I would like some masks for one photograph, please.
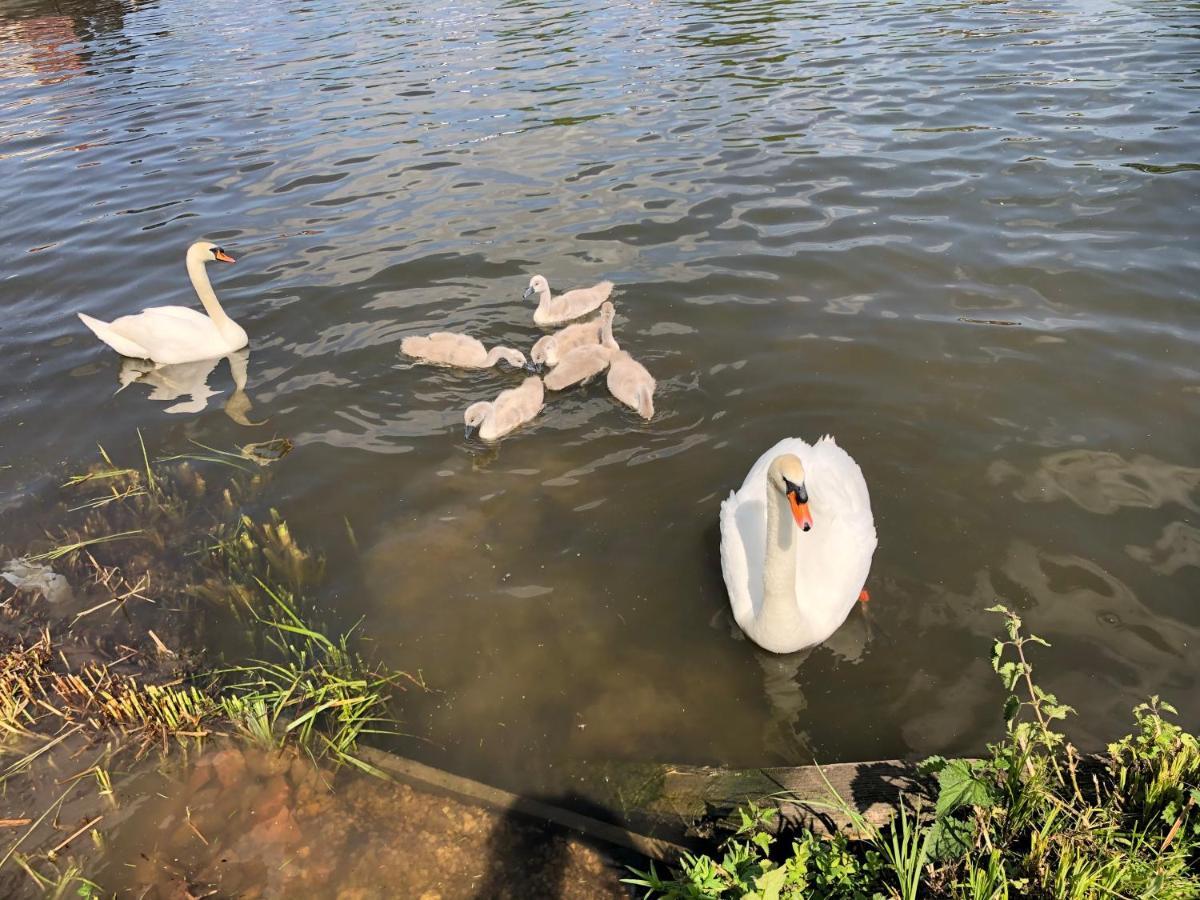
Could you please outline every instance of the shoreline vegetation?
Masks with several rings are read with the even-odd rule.
[[[399,734],[398,694],[408,688],[425,689],[420,678],[367,661],[356,649],[352,633],[326,636],[312,590],[323,574],[324,559],[298,546],[275,509],[258,522],[241,510],[261,492],[264,457],[197,447],[197,452],[152,460],[139,436],[139,465],[118,465],[101,447],[99,462],[65,480],[58,524],[23,557],[0,545],[0,560],[15,577],[0,581],[0,787],[7,809],[26,808],[31,797],[51,798],[38,815],[0,817],[0,894],[35,887],[34,895],[72,893],[103,895],[103,888],[84,876],[90,859],[104,853],[103,819],[122,817],[101,812],[75,834],[65,835],[54,824],[82,784],[95,782],[95,796],[116,807],[113,779],[153,754],[163,768],[204,754],[208,743],[228,738],[251,751],[307,759],[321,780],[330,780],[344,765],[378,777],[383,774],[357,755],[363,737]],[[218,632],[238,650],[225,656],[206,655],[204,635]]]
[[[739,810],[740,826],[713,854],[685,854],[678,869],[662,875],[653,864],[626,880],[646,897],[672,900],[810,898],[826,900],[917,900],[921,898],[995,900],[1115,898],[1173,900],[1200,897],[1200,740],[1171,721],[1176,710],[1156,696],[1133,709],[1134,730],[1112,743],[1100,757],[1083,757],[1055,726],[1075,712],[1034,681],[1030,648],[1051,646],[1041,638],[1024,632],[1021,617],[1000,604],[988,610],[1003,615],[1006,638],[993,644],[992,665],[1007,693],[1003,709],[1006,732],[983,759],[928,758],[920,769],[937,781],[933,790],[902,797],[890,821],[881,827],[868,821],[830,788],[827,807],[852,822],[851,834],[818,835],[806,827],[781,837],[773,827],[779,810],[771,803],[787,797],[766,797]]]
[[[392,827],[418,845],[401,823],[419,818],[479,855],[482,841],[517,848],[519,828],[492,814],[450,805],[398,784],[347,785],[353,812],[335,809],[328,798],[339,769],[384,777],[360,752],[360,743],[401,733],[398,698],[406,689],[426,690],[422,677],[384,667],[361,656],[354,631],[328,636],[315,589],[324,574],[324,558],[300,546],[277,511],[254,517],[245,510],[260,507],[272,457],[197,447],[196,452],[152,459],[139,437],[136,465],[117,465],[106,452],[86,471],[66,479],[47,537],[28,541],[24,556],[0,544],[0,562],[16,575],[0,582],[0,791],[8,811],[0,819],[0,892],[6,895],[111,897],[111,866],[144,867],[143,884],[171,870],[157,848],[140,862],[121,831],[139,805],[137,785],[168,779],[149,794],[181,796],[161,821],[206,850],[223,823],[241,821],[245,830],[222,855],[262,843],[295,848],[301,824],[327,820],[340,825],[300,848],[293,869],[332,878],[352,819],[388,820],[379,799],[386,794],[405,810]],[[1171,721],[1174,710],[1155,696],[1134,710],[1135,728],[1100,757],[1082,757],[1056,728],[1073,711],[1036,684],[1031,651],[1047,642],[1025,633],[1019,615],[997,605],[1007,635],[993,646],[992,666],[1006,689],[1004,738],[978,760],[931,758],[921,765],[931,787],[902,796],[890,821],[879,826],[830,791],[827,808],[852,827],[832,834],[778,827],[780,796],[765,796],[741,810],[737,832],[709,839],[709,853],[686,853],[670,872],[650,863],[626,873],[626,889],[652,898],[949,898],[953,899],[1200,897],[1200,741]],[[546,857],[564,894],[615,896],[616,880],[591,851],[571,848]],[[282,876],[257,871],[221,888],[279,894]],[[180,887],[213,883],[193,873],[178,872]],[[208,653],[206,636],[220,633],[224,654]],[[459,871],[431,844],[446,875]]]

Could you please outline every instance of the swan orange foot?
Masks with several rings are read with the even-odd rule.
[[[860,591],[858,599],[860,603],[866,604],[870,599],[869,592],[865,589]]]

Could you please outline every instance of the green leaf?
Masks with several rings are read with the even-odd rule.
[[[780,893],[786,882],[787,876],[787,869],[783,867],[778,867],[765,872],[756,879],[755,884],[759,896],[764,900],[778,900]]]
[[[930,829],[930,853],[934,861],[944,863],[964,857],[971,848],[974,837],[975,825],[974,821],[965,821],[951,817],[946,817],[935,822]]]
[[[970,763],[965,760],[953,760],[938,774],[939,792],[935,809],[935,818],[940,819],[952,812],[965,806],[984,806],[991,805],[993,798],[990,786],[976,775]]]
[[[949,761],[943,756],[937,755],[933,755],[918,763],[917,767],[920,774],[927,775],[935,775],[942,771],[948,765]]]
[[[1011,694],[1005,699],[1004,710],[1004,720],[1007,725],[1012,723],[1019,711],[1021,704],[1019,699],[1015,694]]]
[[[1007,662],[1000,665],[997,671],[1007,691],[1012,691],[1023,673],[1019,663],[1015,662]]]

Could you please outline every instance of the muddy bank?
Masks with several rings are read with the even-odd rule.
[[[226,744],[211,747],[191,765],[143,780],[138,816],[107,836],[107,853],[95,879],[107,889],[145,898],[234,897],[426,898],[602,898],[631,896],[620,882],[626,870],[606,851],[524,819],[498,814],[398,784],[344,771],[336,777],[296,755]]]

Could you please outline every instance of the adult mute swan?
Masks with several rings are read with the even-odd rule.
[[[600,316],[586,322],[571,324],[551,335],[544,336],[535,343],[531,351],[531,358],[534,363],[554,367],[569,353],[576,348],[600,343],[606,326],[610,331],[615,312],[613,305],[610,301],[606,301],[600,306]]]
[[[480,401],[467,408],[464,414],[464,421],[468,429],[478,427],[479,438],[490,443],[499,439],[535,417],[543,409],[544,391],[541,379],[535,375],[525,379],[520,386],[502,391],[494,401]]]
[[[207,315],[187,307],[169,306],[148,308],[137,314],[118,318],[109,324],[79,312],[78,317],[100,340],[124,356],[151,360],[158,365],[172,365],[222,357],[247,345],[247,333],[227,316],[218,301],[205,271],[205,264],[215,260],[233,264],[234,259],[212,242],[202,241],[192,244],[187,251],[186,267],[193,286]]]
[[[422,362],[441,364],[465,368],[490,368],[503,359],[515,368],[527,368],[526,357],[518,350],[502,346],[495,346],[490,351],[486,350],[482,342],[471,336],[447,332],[438,332],[425,336],[415,336],[404,338],[401,344],[401,352]]]
[[[722,503],[720,518],[722,569],[735,621],[756,644],[773,653],[790,653],[825,641],[842,623],[862,592],[877,542],[866,482],[856,462],[827,434],[811,446],[799,438],[785,438],[761,456],[748,473],[741,489]]]
[[[545,326],[559,324],[577,318],[594,310],[608,299],[614,286],[611,281],[603,281],[591,287],[572,290],[553,298],[547,281],[541,274],[532,277],[522,297],[527,300],[532,293],[539,294],[539,304],[534,314],[534,323]]]

